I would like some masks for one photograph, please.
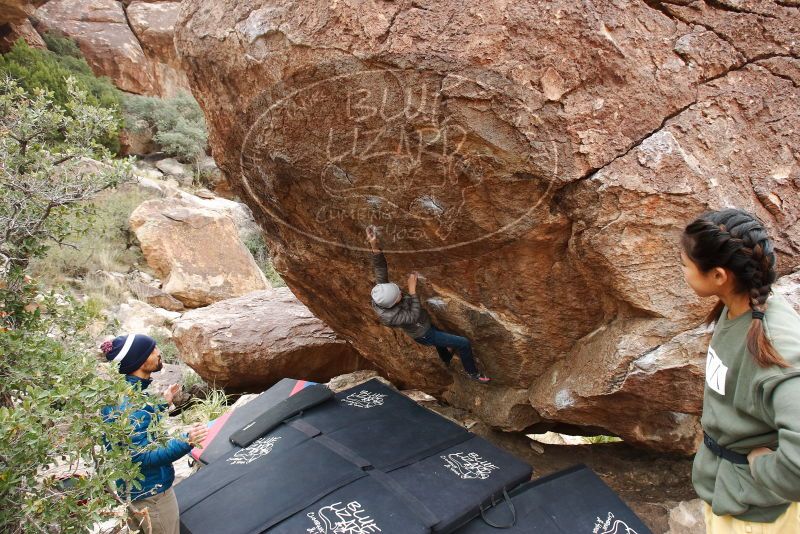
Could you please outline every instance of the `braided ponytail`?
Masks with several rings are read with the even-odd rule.
[[[764,367],[773,366],[790,367],[772,345],[766,335],[763,321],[772,284],[776,278],[774,249],[762,223],[749,213],[734,208],[705,214],[688,225],[682,235],[682,245],[687,256],[704,272],[720,266],[733,273],[736,292],[748,294],[753,318],[747,334],[747,348],[759,366]],[[707,318],[709,324],[718,320],[725,305],[719,300]]]

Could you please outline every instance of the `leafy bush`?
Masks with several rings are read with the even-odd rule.
[[[142,393],[131,389],[113,367],[105,378],[98,371],[88,327],[98,313],[98,304],[90,300],[85,306],[69,296],[45,295],[26,272],[32,258],[43,256],[52,242],[63,242],[69,236],[88,231],[93,213],[89,202],[97,193],[128,179],[130,162],[111,161],[109,151],[99,143],[103,135],[116,130],[112,111],[88,103],[88,95],[72,77],[66,80],[67,101],[62,105],[53,102],[53,93],[37,89],[32,95],[10,78],[0,80],[0,430],[0,532],[77,532],[98,521],[123,515],[131,494],[115,492],[115,480],[123,480],[128,488],[139,488],[140,468],[131,460],[132,428],[128,422],[131,411],[148,402]],[[103,406],[119,406],[124,398],[130,405],[114,423],[103,422],[100,411]],[[167,434],[162,427],[155,429],[155,446],[163,445]],[[103,437],[116,446],[109,449],[103,446]]]
[[[100,142],[102,137],[117,130],[112,111],[90,104],[87,94],[72,77],[67,79],[67,89],[70,100],[61,107],[53,101],[53,94],[37,89],[32,96],[11,78],[0,79],[0,206],[0,268],[10,264],[26,268],[31,258],[43,255],[51,243],[65,243],[67,238],[77,232],[86,232],[93,216],[93,205],[85,202],[101,192],[131,178],[131,164],[129,160],[111,160],[111,154]]]
[[[86,330],[91,315],[81,304],[67,296],[41,296],[35,284],[28,280],[23,284],[12,284],[22,290],[0,290],[0,307],[14,310],[16,327],[0,331],[0,409],[0,499],[0,531],[8,533],[53,531],[49,526],[56,525],[60,532],[83,531],[92,523],[123,515],[129,496],[114,494],[114,481],[120,479],[135,487],[140,476],[139,466],[131,461],[131,428],[128,423],[131,408],[114,424],[103,422],[99,411],[102,406],[119,404],[125,396],[134,408],[148,402],[141,392],[132,391],[121,375],[112,370],[108,378],[97,374],[97,360],[89,354],[91,343]],[[122,446],[107,450],[103,447],[102,436]],[[64,480],[70,480],[70,487],[65,487]]]
[[[204,155],[207,142],[207,134],[205,120],[201,108],[190,94],[181,93],[172,98],[166,99],[142,96],[129,96],[124,100],[126,129],[136,131],[148,128],[154,132],[153,139],[165,153],[185,162],[195,162],[199,156]]]
[[[8,76],[16,80],[18,85],[28,93],[32,95],[37,88],[50,92],[53,104],[64,108],[71,98],[66,78],[72,78],[76,89],[85,92],[85,104],[110,110],[114,118],[115,128],[105,133],[98,141],[114,153],[118,153],[120,147],[118,129],[122,123],[122,105],[121,92],[105,77],[96,77],[73,41],[55,34],[44,34],[44,38],[50,50],[42,50],[31,47],[20,38],[8,53],[0,56],[0,78]]]
[[[257,264],[273,287],[285,287],[286,285],[280,275],[275,269],[272,263],[266,243],[260,235],[248,238],[244,243],[252,255]]]

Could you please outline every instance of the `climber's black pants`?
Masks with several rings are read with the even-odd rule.
[[[432,326],[423,336],[414,339],[416,342],[423,345],[436,347],[439,356],[445,364],[449,364],[452,355],[446,348],[454,348],[458,353],[465,371],[470,374],[474,374],[478,372],[473,356],[470,342],[467,338],[441,331]]]

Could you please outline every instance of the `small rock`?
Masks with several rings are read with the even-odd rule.
[[[370,370],[362,370],[334,377],[327,384],[328,388],[335,393],[347,389],[351,388],[375,378],[379,380],[390,387],[394,387],[389,381],[378,375],[377,372]]]
[[[186,165],[182,164],[173,158],[166,158],[156,162],[155,166],[166,175],[171,176],[179,181],[183,185],[191,185],[193,176],[190,168]]]
[[[565,92],[566,92],[564,79],[556,69],[552,67],[548,67],[540,80],[541,87],[545,97],[549,100],[558,101]]]
[[[207,189],[203,188],[195,192],[196,196],[197,196],[203,199],[213,199],[217,197],[214,193]]]
[[[185,309],[183,303],[159,288],[149,284],[134,279],[128,281],[128,287],[138,299],[156,307],[175,312],[179,312]]]
[[[436,402],[436,398],[424,392],[417,390],[404,390],[400,393],[402,393],[412,400],[418,403],[429,402]]]
[[[669,529],[666,534],[705,534],[706,530],[703,506],[703,502],[700,498],[689,501],[684,501],[679,504],[669,512]]]
[[[126,303],[120,304],[114,315],[120,323],[120,333],[140,333],[159,336],[167,339],[171,338],[171,327],[173,322],[180,318],[181,314],[154,307],[142,301],[135,299],[129,299]]]

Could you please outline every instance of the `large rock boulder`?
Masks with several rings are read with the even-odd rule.
[[[127,4],[126,11],[129,25],[139,41],[146,55],[150,58],[153,77],[160,96],[166,97],[173,96],[181,92],[189,92],[188,80],[180,66],[173,42],[174,25],[180,5],[179,1],[134,1]]]
[[[364,362],[350,344],[335,335],[333,331],[317,318],[285,287],[250,293],[238,298],[225,300],[204,308],[187,312],[176,322],[173,334],[181,359],[196,371],[207,383],[233,390],[259,391],[286,377],[302,378],[318,382],[325,382],[338,375],[358,370]]]
[[[172,43],[173,27],[179,6],[178,2],[133,2],[127,5],[115,0],[51,0],[35,11],[34,19],[38,32],[57,31],[75,40],[95,74],[109,77],[118,88],[131,93],[164,96],[172,96],[181,91],[189,91],[185,75],[178,67],[177,57]]]
[[[475,402],[438,362],[435,353],[378,324],[368,303],[372,277],[363,236],[366,225],[378,225],[394,278],[400,282],[411,269],[423,273],[422,292],[437,324],[471,337],[479,358],[508,402],[536,411],[543,420],[604,429],[630,442],[663,450],[691,453],[697,445],[707,332],[697,326],[712,303],[698,299],[683,281],[677,257],[679,235],[684,224],[705,209],[736,205],[760,215],[773,230],[783,275],[800,264],[800,105],[797,9],[775,3],[754,8],[712,3],[518,1],[514,2],[344,2],[202,0],[182,4],[174,38],[191,86],[206,115],[214,159],[267,232],[275,265],[299,299],[368,358],[379,359],[394,383],[443,395],[476,410]],[[486,392],[481,405],[491,406],[498,394]]]
[[[45,48],[45,43],[33,27],[29,19],[39,5],[43,4],[47,0],[0,0],[0,52],[7,52],[20,37],[31,47]]]
[[[268,288],[269,284],[250,253],[239,238],[237,227],[231,217],[219,211],[200,207],[182,198],[171,197],[145,201],[130,215],[130,225],[140,242],[142,251],[149,265],[163,281],[161,289],[191,308],[207,305],[217,301],[243,295],[252,291]]]
[[[108,76],[117,87],[125,91],[140,94],[157,94],[149,61],[136,37],[128,24],[123,5],[115,0],[50,0],[35,12],[36,29],[41,33],[48,31],[59,32],[76,41],[87,61],[97,75]]]

